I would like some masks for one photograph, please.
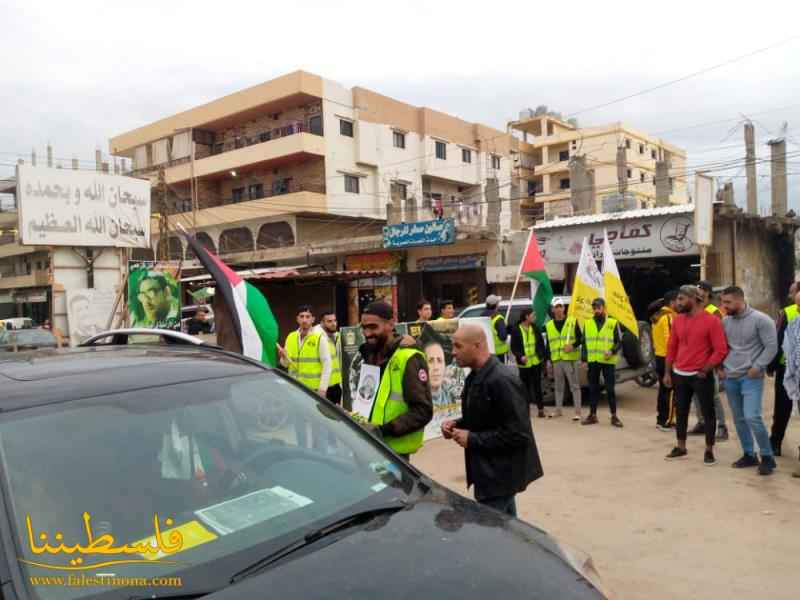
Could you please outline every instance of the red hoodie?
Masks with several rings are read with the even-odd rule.
[[[666,361],[672,364],[672,368],[685,372],[696,372],[708,365],[718,366],[728,353],[728,346],[721,320],[716,316],[701,310],[693,316],[683,313],[674,318],[668,344]]]

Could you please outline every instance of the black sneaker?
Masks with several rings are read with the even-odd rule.
[[[675,446],[670,453],[665,456],[665,460],[669,461],[683,459],[687,457],[688,453],[686,449],[682,449]]]
[[[612,415],[611,420],[611,425],[618,428],[622,428],[623,424],[621,420],[616,416],[618,415]]]
[[[739,469],[744,468],[755,467],[759,465],[759,461],[757,457],[753,455],[748,454],[744,454],[742,457],[732,464],[732,467]]]
[[[704,435],[705,433],[705,427],[704,423],[700,422],[698,422],[692,429],[688,431],[689,436],[690,435]]]
[[[729,438],[729,433],[726,425],[719,425],[717,429],[716,440],[719,441],[727,441]]]
[[[704,465],[707,466],[711,466],[717,463],[716,462],[716,461],[712,450],[706,450],[704,454]]]
[[[583,425],[590,425],[597,424],[598,422],[597,416],[593,414],[591,414],[586,417],[585,417],[581,423]]]
[[[771,475],[776,467],[776,462],[772,456],[762,456],[761,464],[758,467],[758,474],[764,476]]]
[[[781,446],[775,443],[775,442],[771,440],[771,445],[774,457],[778,457],[782,456],[782,450]]]

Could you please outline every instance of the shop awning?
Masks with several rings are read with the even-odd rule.
[[[694,213],[694,204],[682,204],[663,207],[633,210],[610,213],[603,213],[588,215],[568,217],[558,217],[536,225],[532,228],[537,231],[573,226],[595,224],[614,221],[627,220]]]
[[[244,274],[243,279],[254,280],[268,280],[272,281],[281,280],[332,280],[347,281],[388,276],[390,272],[379,270],[354,270],[332,271],[303,271],[292,269],[282,271],[277,271],[249,276]]]

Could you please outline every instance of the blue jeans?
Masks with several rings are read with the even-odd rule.
[[[762,417],[762,401],[764,381],[763,377],[755,378],[744,377],[736,379],[725,379],[724,383],[727,396],[731,409],[740,443],[745,454],[755,455],[753,437],[757,441],[762,457],[771,457],[773,453],[768,432]]]

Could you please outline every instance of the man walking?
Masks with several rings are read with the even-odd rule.
[[[386,443],[398,454],[407,460],[423,446],[424,427],[433,419],[433,407],[428,368],[424,353],[417,346],[409,347],[401,344],[402,338],[396,336],[394,331],[395,323],[392,306],[387,303],[378,301],[368,305],[361,315],[361,326],[365,341],[359,349],[365,364],[380,367],[380,382],[369,420],[380,432]]]
[[[675,310],[677,302],[677,291],[671,290],[664,295],[662,308],[652,317],[652,339],[655,358],[656,373],[659,379],[659,386],[657,400],[657,428],[661,431],[671,432],[674,423],[674,412],[673,391],[664,384],[665,369],[668,343],[673,319],[676,315]]]
[[[722,324],[719,319],[704,310],[698,300],[697,287],[685,285],[679,289],[676,308],[679,314],[673,322],[668,344],[664,381],[666,387],[674,387],[677,415],[676,429],[677,445],[665,458],[670,461],[687,457],[686,443],[689,414],[693,395],[697,395],[702,407],[704,419],[706,447],[703,464],[710,466],[716,463],[713,451],[715,436],[714,380],[712,373],[721,363],[728,351]]]
[[[729,348],[721,373],[723,378],[727,397],[732,411],[737,432],[744,454],[733,466],[739,468],[758,466],[759,475],[771,475],[776,466],[771,443],[762,416],[762,403],[765,372],[777,352],[777,337],[773,321],[765,314],[750,307],[745,301],[743,289],[731,285],[722,292],[722,302],[726,312],[723,325]],[[761,464],[755,456],[753,437],[758,443],[761,455]]]
[[[719,381],[715,371],[713,374],[714,380],[714,405],[717,424],[716,439],[719,441],[725,441],[729,439],[729,434],[726,422],[725,410],[720,398],[719,389]],[[701,308],[706,312],[716,317],[721,320],[724,316],[718,307],[711,303],[711,297],[713,289],[711,285],[708,281],[701,281],[697,284],[698,294],[698,300]],[[699,400],[695,397],[693,401],[697,418],[697,422],[695,426],[689,433],[693,435],[702,435],[705,431],[704,419]]]
[[[553,317],[545,326],[547,345],[546,359],[554,380],[556,409],[556,415],[561,417],[566,389],[565,382],[569,385],[572,395],[575,411],[573,421],[581,421],[581,390],[578,371],[578,364],[583,343],[583,335],[574,318],[566,318],[563,298],[557,297],[552,301]]]
[[[475,497],[478,502],[512,516],[517,516],[515,495],[525,490],[529,484],[542,476],[543,472],[528,413],[527,404],[521,381],[511,368],[492,359],[483,329],[475,324],[462,324],[453,337],[453,353],[459,367],[471,369],[462,393],[462,418],[445,421],[441,428],[444,438],[454,440],[464,449],[467,487],[474,486]]]
[[[584,322],[585,347],[588,366],[588,374],[590,397],[590,414],[582,421],[583,425],[598,424],[597,409],[601,393],[600,378],[602,376],[611,415],[611,424],[616,427],[623,427],[622,421],[618,418],[615,391],[615,367],[618,362],[621,345],[621,333],[617,320],[607,316],[605,301],[601,298],[596,298],[592,303],[594,317]]]
[[[777,320],[778,336],[778,352],[767,374],[774,374],[775,378],[774,387],[774,404],[773,419],[770,437],[774,456],[781,456],[783,439],[791,416],[792,408],[792,402],[784,387],[784,378],[786,371],[786,358],[782,349],[788,325],[800,315],[800,297],[796,298],[798,283],[793,283],[789,290],[789,296],[793,302],[782,309]]]
[[[499,311],[499,305],[501,298],[495,295],[490,295],[486,298],[485,309],[481,316],[488,317],[491,321],[494,338],[494,344],[495,354],[501,363],[505,363],[507,354],[509,350],[508,339],[508,332],[504,316]]]
[[[337,405],[341,405],[342,397],[341,351],[340,338],[336,314],[333,310],[327,309],[321,312],[320,329],[322,334],[327,338],[329,351],[331,359],[331,372],[327,388],[326,397],[332,402]]]
[[[543,418],[547,416],[544,409],[544,399],[542,389],[542,370],[541,365],[545,354],[544,343],[540,332],[535,323],[535,314],[532,308],[527,308],[522,311],[519,325],[512,331],[511,340],[511,351],[515,358],[519,371],[519,375],[527,394],[528,401],[530,405],[536,404],[538,408],[538,417]]]

